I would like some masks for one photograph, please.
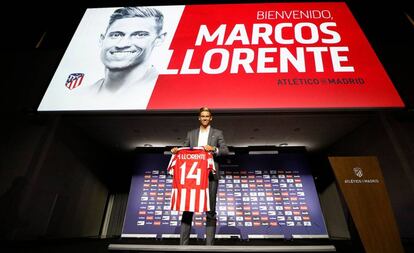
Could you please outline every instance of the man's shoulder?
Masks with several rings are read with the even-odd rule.
[[[90,91],[99,92],[101,89],[105,79],[103,78],[96,81],[96,82],[89,86]]]
[[[211,131],[217,133],[222,133],[222,130],[215,128],[210,128]]]
[[[210,126],[210,131],[213,132],[218,132],[222,133],[222,130],[215,128],[214,128]],[[190,133],[198,133],[200,130],[200,128],[197,128],[193,129],[187,132]]]
[[[195,128],[195,129],[190,130],[189,129],[188,134],[197,133],[199,130],[199,128]]]
[[[104,79],[100,79],[91,84],[86,85],[82,88],[81,93],[86,96],[95,95],[97,95],[101,89],[102,85],[103,85]]]

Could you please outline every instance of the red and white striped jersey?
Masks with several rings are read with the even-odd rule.
[[[177,153],[172,156],[168,167],[168,171],[173,177],[173,181],[171,199],[171,210],[180,211],[203,212],[210,211],[209,198],[209,191],[208,189],[209,181],[208,177],[211,170],[215,174],[214,162],[212,153],[206,151],[200,147],[196,148],[180,148]]]

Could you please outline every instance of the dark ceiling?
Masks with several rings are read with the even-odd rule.
[[[214,115],[212,125],[224,131],[226,143],[230,146],[238,147],[257,146],[303,146],[312,152],[323,150],[375,117],[377,113],[369,112],[337,112],[323,113],[311,112],[307,113],[297,112],[254,112],[249,113],[218,113]],[[182,145],[188,130],[198,127],[197,112],[188,114],[161,114],[155,115],[151,114],[141,115],[92,115],[86,116],[66,115],[64,120],[104,146],[124,151],[131,150],[137,147],[160,147]]]

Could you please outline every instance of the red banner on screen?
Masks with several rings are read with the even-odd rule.
[[[203,5],[185,6],[170,47],[171,56],[168,67],[162,71],[158,78],[147,107],[151,110],[176,109],[191,109],[206,105],[215,109],[282,108],[358,108],[403,107],[403,103],[392,83],[370,45],[345,3],[276,3],[272,4],[251,4]]]

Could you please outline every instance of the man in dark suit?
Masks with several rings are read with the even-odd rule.
[[[206,107],[202,107],[199,111],[199,115],[198,119],[200,123],[200,127],[196,129],[189,131],[185,140],[182,146],[189,147],[202,147],[209,152],[213,152],[214,156],[227,155],[229,151],[224,139],[222,131],[211,127],[210,124],[213,117],[210,109]],[[217,220],[215,211],[216,205],[216,199],[219,175],[218,166],[217,162],[215,162],[216,174],[210,173],[209,176],[209,189],[210,211],[206,212],[206,245],[213,245],[214,241]],[[184,211],[182,215],[180,237],[180,245],[188,245],[190,236],[192,219],[193,217],[193,212]],[[178,152],[176,147],[171,150],[172,154]]]

